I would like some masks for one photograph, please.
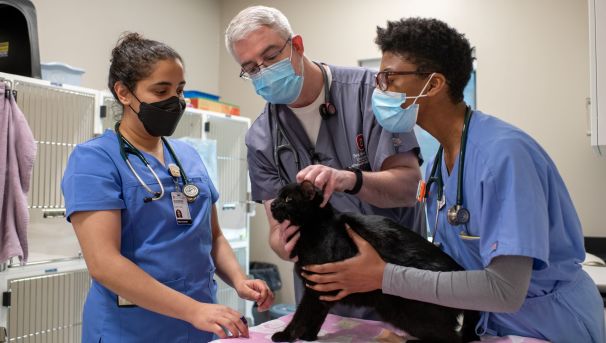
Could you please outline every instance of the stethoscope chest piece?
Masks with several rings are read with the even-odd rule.
[[[183,188],[183,194],[187,197],[187,201],[191,203],[195,201],[199,194],[199,189],[195,184],[191,183],[187,183]]]
[[[448,209],[447,217],[448,223],[454,226],[466,224],[469,222],[470,217],[470,213],[468,209],[458,204]]]

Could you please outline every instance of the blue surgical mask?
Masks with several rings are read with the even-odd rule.
[[[262,96],[267,101],[276,104],[291,104],[298,98],[301,92],[303,84],[303,76],[297,75],[291,63],[292,51],[291,45],[291,57],[282,60],[268,67],[261,69],[258,73],[251,77],[254,86],[258,95]],[[303,75],[303,67],[302,72]]]
[[[372,97],[372,109],[376,119],[385,130],[395,133],[400,133],[411,132],[414,128],[417,119],[419,106],[416,102],[418,98],[428,96],[423,94],[434,74],[431,74],[421,92],[418,96],[408,96],[404,93],[385,91],[375,88]],[[406,108],[401,107],[404,102],[409,98],[414,100],[412,104]]]

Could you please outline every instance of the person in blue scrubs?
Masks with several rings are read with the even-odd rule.
[[[324,190],[324,203],[329,202],[338,210],[384,215],[421,235],[426,236],[424,214],[415,202],[416,185],[421,176],[419,165],[420,158],[418,144],[413,133],[391,133],[382,129],[373,116],[371,108],[371,97],[374,87],[374,72],[361,68],[341,67],[314,62],[304,55],[303,37],[294,34],[286,17],[278,9],[262,6],[253,6],[243,10],[232,19],[225,33],[226,47],[241,67],[240,76],[251,81],[257,93],[267,101],[264,111],[253,123],[246,136],[252,195],[253,200],[264,204],[270,228],[270,246],[283,260],[291,260],[291,253],[298,239],[298,228],[287,221],[280,224],[272,216],[270,206],[281,187],[288,183],[308,180]],[[331,313],[363,318],[376,318],[368,311],[348,307],[334,306]],[[295,294],[298,302],[302,296],[304,287],[297,274],[295,280]]]
[[[216,336],[248,336],[248,329],[243,316],[235,310],[216,303],[215,272],[243,298],[257,302],[259,310],[267,310],[273,302],[273,295],[263,280],[247,280],[219,226],[215,204],[219,196],[199,156],[194,149],[182,142],[164,139],[173,133],[185,109],[183,90],[185,85],[183,61],[173,49],[164,44],[131,33],[122,37],[112,52],[108,86],[123,109],[122,119],[116,126],[116,132],[108,130],[102,135],[77,146],[70,156],[62,184],[68,218],[74,227],[88,268],[93,280],[83,311],[82,341],[86,343],[112,342],[208,342]]]
[[[398,132],[412,130],[415,122],[438,140],[443,148],[442,156],[436,155],[434,174],[431,162],[426,173],[437,178],[430,186],[427,200],[430,229],[438,245],[464,267],[465,271],[433,272],[385,263],[370,245],[350,230],[350,234],[360,249],[360,255],[342,262],[307,267],[306,279],[319,283],[311,288],[320,291],[339,291],[338,295],[322,297],[331,302],[353,293],[381,289],[385,293],[446,306],[482,311],[476,330],[479,335],[513,335],[538,338],[554,342],[605,342],[603,303],[596,286],[580,265],[585,255],[581,224],[567,189],[554,163],[536,141],[523,131],[493,116],[469,109],[463,100],[463,91],[472,70],[471,46],[464,36],[443,22],[434,19],[412,18],[387,23],[387,28],[378,28],[376,41],[383,53],[376,89],[373,95],[373,108],[378,120],[387,130]],[[449,221],[447,212],[456,213],[456,204],[469,211],[468,222],[461,215]],[[457,189],[462,191],[462,203],[457,198]]]

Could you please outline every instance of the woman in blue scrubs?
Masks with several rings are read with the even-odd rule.
[[[180,56],[165,44],[143,38],[134,32],[123,37],[113,50],[108,85],[114,96],[123,106],[123,115],[114,132],[109,130],[102,135],[76,147],[70,156],[62,185],[66,203],[68,220],[72,222],[93,281],[84,308],[82,342],[209,342],[214,334],[224,339],[229,331],[233,337],[248,336],[247,325],[241,314],[225,306],[216,304],[216,284],[213,278],[215,272],[245,299],[256,301],[260,310],[267,310],[273,301],[273,294],[262,280],[248,280],[242,271],[229,244],[220,230],[215,204],[219,196],[199,156],[194,149],[181,142],[164,140],[174,132],[185,106],[182,94],[185,83],[183,62]]]
[[[443,147],[425,173],[434,177],[427,199],[429,222],[436,243],[467,270],[454,272],[434,272],[385,263],[370,245],[350,230],[350,234],[360,249],[358,256],[342,262],[308,267],[308,271],[320,274],[303,274],[308,280],[318,283],[310,288],[320,291],[339,291],[338,295],[322,297],[328,301],[338,300],[349,294],[380,289],[385,293],[446,306],[481,311],[481,319],[476,328],[478,335],[513,335],[538,338],[556,342],[605,342],[603,303],[596,286],[580,265],[585,255],[581,225],[571,199],[554,163],[536,141],[519,129],[492,116],[468,108],[463,100],[463,91],[472,71],[471,48],[466,38],[444,23],[434,19],[413,18],[388,23],[386,28],[378,28],[377,42],[383,53],[376,89],[373,94],[373,112],[383,127],[392,132],[410,131],[417,124],[433,135]]]

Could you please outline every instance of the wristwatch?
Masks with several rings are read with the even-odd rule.
[[[360,190],[362,186],[363,182],[363,177],[362,170],[356,167],[347,167],[346,170],[354,172],[356,176],[356,182],[353,188],[349,190],[344,190],[345,193],[350,194],[357,194]]]

